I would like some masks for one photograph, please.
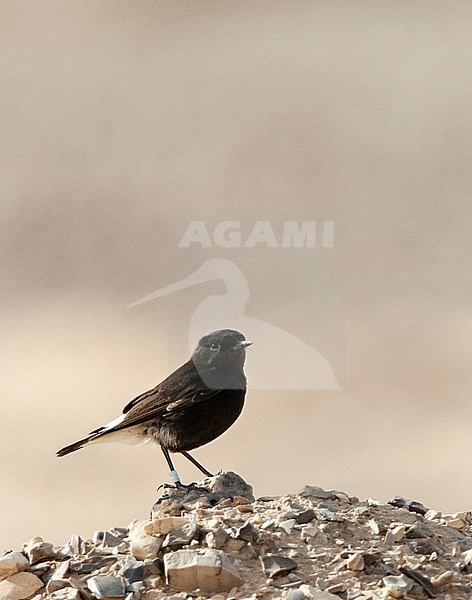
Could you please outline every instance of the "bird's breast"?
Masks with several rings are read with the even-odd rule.
[[[206,444],[217,438],[223,433],[237,420],[243,408],[246,390],[238,389],[222,390],[213,397],[185,408],[185,410],[175,412],[149,422],[147,429],[147,435],[172,452],[188,451]]]

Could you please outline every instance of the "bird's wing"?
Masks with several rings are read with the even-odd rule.
[[[206,387],[193,364],[189,362],[173,373],[159,385],[135,398],[124,409],[124,418],[108,431],[117,431],[160,417],[170,416],[179,412],[194,404],[208,400],[222,391],[218,389],[210,389]]]

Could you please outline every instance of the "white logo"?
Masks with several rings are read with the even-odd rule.
[[[249,299],[248,281],[240,269],[234,262],[224,259],[211,259],[206,261],[193,273],[184,279],[154,292],[132,303],[132,307],[184,290],[193,286],[220,279],[225,284],[225,293],[208,296],[197,306],[191,317],[188,340],[189,352],[193,351],[198,340],[204,335],[216,329],[231,328],[241,330],[254,344],[249,351],[246,370],[250,387],[254,389],[282,389],[335,390],[340,389],[332,369],[325,357],[302,340],[283,329],[261,319],[246,314],[246,305]],[[224,228],[213,232],[214,240],[221,234],[223,240],[231,240],[231,232],[237,236],[238,229],[234,227],[226,229],[227,225],[234,222],[227,221]],[[190,226],[182,241],[191,243]],[[255,240],[259,235],[253,229],[247,240]],[[201,235],[202,229],[199,224],[193,231]],[[309,239],[307,228],[303,239]],[[290,239],[300,240],[301,237],[292,236]],[[241,238],[235,237],[238,244]]]

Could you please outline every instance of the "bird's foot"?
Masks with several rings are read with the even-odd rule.
[[[181,489],[189,491],[198,491],[208,493],[210,492],[210,490],[206,488],[198,486],[195,482],[193,482],[189,484],[184,484],[180,482],[176,482],[175,486],[177,489]]]
[[[158,492],[161,489],[174,489],[190,491],[198,491],[208,493],[211,491],[209,489],[198,486],[193,482],[189,484],[184,484],[178,481],[170,485],[169,483],[161,484],[157,489]]]

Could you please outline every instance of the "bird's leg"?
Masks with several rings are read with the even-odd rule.
[[[163,453],[170,469],[170,475],[171,479],[176,487],[180,487],[182,484],[180,480],[180,478],[176,470],[175,469],[171,459],[169,451],[165,448],[161,447]]]
[[[193,483],[187,485],[182,483],[178,474],[174,467],[169,451],[161,446],[162,450],[167,462],[170,469],[170,476],[172,480],[174,485],[168,484],[163,485],[164,488],[174,487],[178,489],[184,489],[188,491],[193,490],[199,491],[208,492],[208,490],[204,488],[200,488]],[[200,468],[204,468],[199,465],[195,462]],[[194,459],[190,457],[193,463]],[[206,470],[204,471],[209,474]]]
[[[185,457],[192,463],[204,474],[209,477],[213,477],[212,473],[209,472],[209,471],[187,452],[183,451],[180,453]]]

